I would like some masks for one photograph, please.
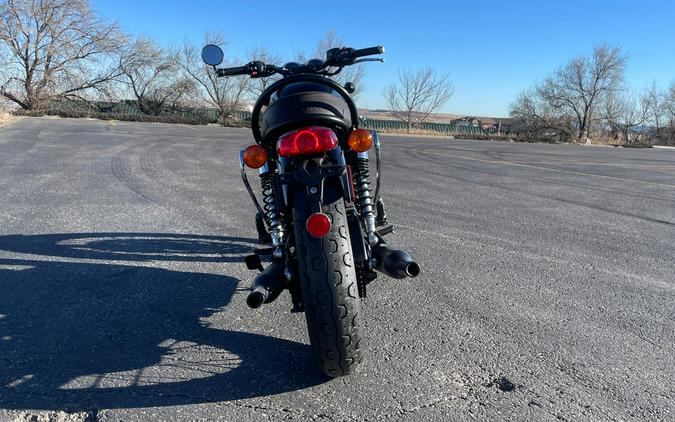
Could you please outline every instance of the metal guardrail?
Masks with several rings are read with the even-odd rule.
[[[440,133],[449,134],[484,135],[488,135],[487,131],[480,127],[456,125],[445,123],[425,122],[413,128],[417,130],[426,130]],[[365,122],[369,127],[380,130],[398,130],[405,131],[407,130],[407,126],[405,122],[397,120],[378,120],[365,118]]]

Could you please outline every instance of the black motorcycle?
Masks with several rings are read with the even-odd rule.
[[[292,300],[292,312],[305,312],[310,339],[321,369],[329,376],[336,377],[350,373],[363,359],[363,330],[360,298],[365,298],[367,285],[377,277],[375,270],[394,278],[417,277],[421,271],[419,265],[404,251],[393,249],[386,245],[383,237],[394,230],[387,220],[380,194],[380,144],[376,130],[359,129],[359,117],[351,94],[355,89],[353,82],[342,86],[330,78],[347,66],[367,61],[383,61],[383,58],[363,58],[384,53],[383,47],[359,49],[334,48],[327,51],[326,60],[314,59],[303,64],[291,63],[279,66],[253,61],[241,67],[215,68],[223,61],[223,52],[217,45],[206,45],[202,51],[202,58],[218,76],[248,75],[253,78],[269,77],[278,74],[284,76],[263,92],[252,110],[251,125],[255,143],[240,152],[240,165],[243,182],[257,210],[255,221],[261,243],[267,245],[246,258],[247,268],[262,271],[253,282],[247,301],[248,307],[257,308],[276,299],[287,288]],[[247,179],[245,166],[259,170],[263,201],[258,201]],[[369,177],[369,151],[373,145],[376,159],[376,182],[373,196]],[[263,269],[261,257],[270,257],[271,263]]]

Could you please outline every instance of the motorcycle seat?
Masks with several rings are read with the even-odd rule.
[[[316,125],[329,127],[335,130],[340,138],[341,133],[347,133],[352,125],[349,107],[346,101],[329,87],[322,84],[311,82],[297,82],[282,88],[271,100],[269,105],[261,115],[260,124],[262,138],[273,142],[284,133],[302,126]]]

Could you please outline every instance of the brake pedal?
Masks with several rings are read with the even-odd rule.
[[[253,254],[255,255],[249,255],[245,257],[245,261],[246,265],[249,270],[258,270],[261,272],[265,271],[264,270],[261,261],[260,257],[261,256]]]

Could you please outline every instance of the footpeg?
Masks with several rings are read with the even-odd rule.
[[[255,255],[249,255],[245,257],[245,261],[246,265],[249,270],[259,270],[261,273],[264,270],[261,261],[260,257],[261,256],[253,254]]]
[[[376,203],[376,225],[379,226],[383,226],[387,225],[387,218],[383,202],[381,198],[379,198]]]
[[[392,225],[387,225],[383,227],[379,227],[377,230],[377,234],[380,236],[384,236],[386,235],[394,232],[394,229]]]

